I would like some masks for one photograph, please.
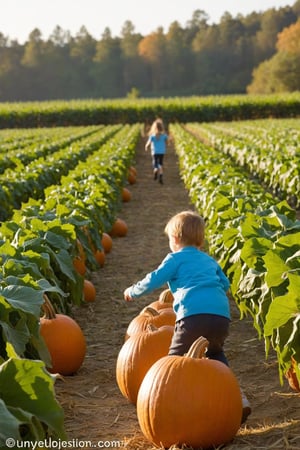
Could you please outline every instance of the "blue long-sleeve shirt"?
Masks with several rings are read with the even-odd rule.
[[[216,261],[212,257],[193,246],[189,246],[181,249],[179,251],[168,254],[156,270],[146,275],[144,279],[135,284],[131,287],[129,292],[132,298],[137,298],[149,293],[167,283],[174,297],[173,307],[176,314],[176,321],[191,315],[204,313],[220,315],[230,319],[230,310],[228,298],[226,293],[230,285],[229,281]]]

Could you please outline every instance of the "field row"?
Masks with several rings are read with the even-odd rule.
[[[292,119],[284,120],[266,120],[223,123],[201,124],[187,124],[188,129],[196,133],[199,137],[217,150],[230,156],[234,162],[240,165],[261,182],[272,194],[288,201],[293,207],[300,208],[300,151],[299,147],[300,137],[300,120]]]
[[[201,141],[183,127],[177,124],[171,127],[175,142],[183,178],[192,200],[198,210],[206,218],[210,252],[215,255],[231,281],[231,291],[242,316],[250,314],[259,337],[264,339],[267,355],[271,345],[277,353],[280,377],[284,376],[291,367],[293,360],[300,363],[299,322],[300,250],[300,222],[296,218],[296,211],[285,201],[276,200],[257,180],[249,180],[247,172],[232,161],[231,157],[210,145]],[[300,379],[298,366],[295,367],[296,375]]]
[[[26,190],[30,197],[19,209],[9,210],[9,220],[2,222],[0,230],[0,257],[2,269],[0,273],[0,310],[1,320],[0,355],[1,361],[0,372],[1,384],[8,387],[1,393],[2,407],[1,418],[7,425],[0,435],[0,446],[4,447],[6,438],[14,439],[18,442],[22,439],[36,441],[51,437],[65,439],[62,407],[56,401],[54,391],[54,379],[44,368],[52,366],[48,351],[40,333],[41,316],[52,305],[56,313],[69,315],[72,304],[80,305],[83,301],[84,274],[81,270],[82,264],[92,270],[100,268],[96,254],[103,251],[102,236],[112,228],[122,201],[122,190],[127,181],[141,127],[137,126],[107,127],[105,138],[102,129],[89,136],[88,140],[83,136],[78,146],[73,143],[56,151],[45,159],[33,161],[35,174],[40,183],[42,173],[50,182],[41,185],[39,191],[33,188],[32,182],[24,179]],[[69,165],[68,161],[72,154],[77,163]],[[55,179],[52,165],[56,162],[55,170],[60,175]],[[69,334],[63,339],[72,341]],[[31,390],[35,392],[34,398],[30,394]],[[65,170],[60,174],[59,166]],[[60,179],[57,185],[52,182]]]
[[[178,97],[162,98],[112,99],[59,101],[0,103],[0,128],[20,128],[97,125],[102,124],[106,125],[120,123],[124,124],[145,123],[150,123],[158,116],[163,117],[166,124],[179,122],[184,123],[194,121],[208,122],[224,120],[228,121],[272,117],[282,118],[287,117],[295,117],[299,114],[300,92],[266,95],[239,95]]]

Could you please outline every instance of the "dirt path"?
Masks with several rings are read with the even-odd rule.
[[[162,187],[152,179],[150,158],[150,154],[145,154],[142,138],[136,157],[136,166],[138,173],[138,182],[131,186],[132,200],[124,205],[118,216],[126,221],[129,230],[127,237],[114,239],[112,252],[107,255],[104,267],[91,276],[97,290],[97,298],[95,303],[82,307],[75,312],[75,317],[81,325],[87,339],[88,351],[84,364],[77,375],[56,383],[57,398],[64,407],[66,418],[65,423],[69,439],[75,442],[73,448],[90,448],[100,446],[107,448],[125,448],[131,450],[149,450],[154,448],[141,434],[137,420],[135,408],[121,394],[115,382],[115,367],[117,356],[123,342],[126,329],[129,322],[145,305],[158,298],[158,293],[126,305],[122,297],[123,290],[146,273],[156,267],[169,250],[167,240],[163,232],[165,224],[170,217],[181,210],[191,208],[188,195],[179,176],[178,163],[174,150],[170,148],[165,160],[165,183]],[[271,355],[266,361],[263,342],[259,341],[250,319],[241,321],[236,307],[232,304],[232,318],[231,333],[226,346],[226,353],[233,369],[252,404],[253,412],[232,443],[226,446],[226,450],[271,449],[279,450],[300,448],[300,395],[292,392],[285,381],[284,386],[280,386],[275,355]],[[83,441],[91,441],[91,445],[83,446]]]

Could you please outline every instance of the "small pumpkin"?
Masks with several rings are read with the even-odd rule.
[[[75,256],[73,260],[73,265],[77,273],[84,277],[85,274],[87,269],[86,264],[84,259],[79,256]]]
[[[133,173],[136,177],[137,175],[137,170],[135,166],[130,166],[129,168],[129,172]]]
[[[104,251],[105,253],[109,253],[112,249],[113,243],[111,236],[108,233],[104,232],[103,233],[101,239],[101,243]]]
[[[81,258],[85,263],[86,261],[86,254],[83,246],[80,240],[78,239],[76,239],[76,242],[78,254],[79,258]]]
[[[292,355],[291,360],[291,366],[288,370],[285,375],[290,387],[295,391],[300,392],[300,387],[296,372],[296,367],[297,363],[294,357]]]
[[[84,279],[83,290],[83,298],[85,302],[94,302],[96,298],[96,289],[94,285],[90,280],[86,279]]]
[[[130,184],[135,184],[137,180],[137,170],[132,166],[131,165],[128,171],[127,180],[129,183]]]
[[[196,448],[215,448],[232,440],[240,427],[242,414],[242,400],[240,388],[237,380],[230,368],[221,362],[205,358],[205,352],[208,342],[205,338],[201,337],[194,342],[186,355],[182,356],[167,356],[163,357],[153,364],[142,381],[137,398],[137,414],[140,427],[145,437],[158,447],[169,448],[172,444]]]
[[[148,325],[152,324],[158,328],[164,325],[169,325],[174,326],[176,317],[174,312],[172,308],[166,308],[158,311],[153,308],[149,307],[145,307],[141,312],[141,313],[134,317],[129,324],[127,328],[125,339],[134,334],[146,330]]]
[[[125,187],[124,188],[123,186],[121,195],[122,197],[122,201],[125,202],[129,202],[131,199],[131,193],[129,189]]]
[[[149,324],[145,331],[132,335],[123,345],[118,355],[116,367],[116,378],[118,386],[121,392],[131,403],[135,404],[140,385],[148,369],[160,358],[167,355],[169,350],[173,334],[174,327],[167,325],[158,328],[151,324]]]
[[[128,227],[125,221],[120,218],[117,218],[114,223],[109,233],[111,237],[122,237],[126,236],[128,231]]]
[[[85,338],[81,329],[77,322],[69,316],[62,314],[56,314],[49,299],[45,295],[45,302],[43,305],[44,315],[40,320],[40,333],[44,340],[49,352],[52,362],[52,366],[48,368],[49,372],[54,373],[58,373],[62,375],[71,375],[78,371],[84,360],[86,352],[86,343]]]
[[[105,256],[105,252],[102,250],[96,249],[94,252],[94,256],[99,266],[102,267],[104,266],[106,257]]]

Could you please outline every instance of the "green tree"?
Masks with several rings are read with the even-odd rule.
[[[170,26],[166,35],[166,46],[167,62],[168,66],[167,87],[171,92],[184,92],[194,83],[194,59],[190,48],[186,43],[186,37],[184,29],[183,29],[176,20]]]
[[[286,8],[281,8],[277,11],[274,7],[264,12],[261,16],[261,25],[259,30],[256,35],[257,57],[260,62],[271,57],[276,51],[276,46],[277,36],[279,32],[296,21],[297,17],[295,13],[291,7],[284,7]]]
[[[48,92],[45,88],[44,72],[43,67],[45,67],[46,59],[46,46],[43,40],[41,31],[36,27],[29,35],[29,38],[24,47],[24,52],[21,61],[23,68],[23,86],[24,90],[23,97],[24,100],[42,100],[48,98]]]
[[[74,97],[89,97],[93,95],[94,91],[94,82],[92,74],[92,64],[96,51],[97,42],[90,34],[84,26],[82,26],[76,36],[70,40],[69,47],[70,55],[70,59],[72,66],[71,76],[69,81],[70,85],[69,89]]]
[[[247,92],[252,93],[294,92],[295,91],[300,90],[300,18],[296,23],[284,29],[278,36],[276,47],[278,51],[273,57],[259,65],[253,72],[253,79],[247,88]]]
[[[166,42],[166,38],[163,32],[163,28],[159,27],[156,32],[153,32],[149,35],[143,38],[140,42],[138,48],[139,54],[143,59],[147,65],[149,71],[151,83],[151,90],[155,96],[163,91],[168,85],[167,76],[168,78],[168,70],[170,70],[167,63]]]
[[[9,101],[13,98],[21,100],[23,96],[23,85],[22,68],[20,63],[23,53],[23,47],[16,41],[10,41],[9,38],[0,33],[0,101]]]
[[[96,53],[94,58],[93,75],[95,88],[94,92],[94,96],[101,97],[109,97],[113,98],[125,96],[125,91],[123,83],[123,70],[121,54],[120,38],[113,38],[110,30],[107,26],[104,31],[100,40],[96,46]]]
[[[123,26],[121,32],[121,38],[120,45],[123,69],[123,78],[124,88],[126,93],[131,92],[132,88],[136,88],[140,91],[147,89],[147,69],[143,59],[139,56],[138,49],[139,42],[142,40],[142,35],[138,33],[135,33],[135,28],[131,21],[126,21]]]

